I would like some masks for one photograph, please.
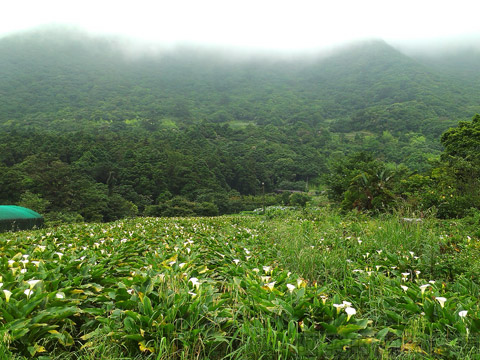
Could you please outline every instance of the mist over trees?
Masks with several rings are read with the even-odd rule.
[[[286,59],[254,57],[239,59],[200,49],[186,49],[134,56],[128,54],[114,41],[103,38],[92,38],[80,33],[35,32],[0,38],[0,203],[30,205],[58,220],[108,221],[139,214],[161,216],[223,214],[258,208],[266,200],[258,195],[279,190],[302,190],[328,185],[327,193],[345,209],[384,211],[403,203],[423,211],[434,207],[441,217],[462,216],[470,206],[479,208],[480,202],[469,198],[476,185],[464,175],[479,168],[469,139],[475,143],[476,119],[445,131],[480,112],[477,96],[480,84],[473,75],[478,64],[453,57],[437,60],[410,57],[381,41],[361,43],[323,57]],[[287,194],[266,196],[267,204],[296,203]],[[445,203],[441,196],[458,201]],[[467,149],[465,153],[451,149]]]

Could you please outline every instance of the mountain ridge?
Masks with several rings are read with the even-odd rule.
[[[171,121],[178,122],[207,121],[216,123],[245,122],[260,125],[305,121],[312,124],[326,126],[333,124],[333,129],[342,132],[353,130],[385,131],[419,130],[422,126],[409,119],[405,129],[398,124],[378,126],[361,115],[369,111],[388,118],[389,111],[384,110],[396,103],[422,109],[418,122],[443,118],[452,124],[459,118],[469,118],[472,111],[479,108],[472,95],[462,89],[461,78],[427,62],[406,55],[382,40],[373,40],[356,43],[332,51],[326,56],[309,56],[294,59],[253,57],[240,59],[209,49],[186,47],[161,53],[133,57],[123,52],[121,39],[96,37],[77,31],[63,31],[55,29],[50,31],[24,33],[0,39],[0,92],[6,101],[0,107],[0,123],[24,121],[48,128],[47,118],[68,117],[89,121],[102,118],[108,121],[124,121],[133,118],[146,118],[154,122]],[[476,87],[472,82],[466,90],[473,91]]]

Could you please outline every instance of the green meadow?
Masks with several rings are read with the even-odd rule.
[[[25,232],[0,234],[0,359],[310,359],[480,359],[480,313],[479,298],[480,248],[475,218],[447,221],[426,218],[419,222],[407,221],[396,215],[369,217],[359,214],[342,215],[330,209],[310,209],[268,208],[265,214],[226,216],[210,218],[139,218],[104,224],[76,224]]]

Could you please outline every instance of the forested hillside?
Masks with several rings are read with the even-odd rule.
[[[211,49],[185,48],[135,52],[120,39],[91,37],[77,30],[46,29],[0,38],[0,204],[22,203],[62,218],[105,221],[136,214],[163,215],[212,215],[254,208],[264,201],[247,197],[280,190],[303,190],[310,186],[329,184],[342,172],[341,167],[363,151],[369,154],[364,163],[379,171],[384,168],[405,180],[416,174],[428,175],[437,165],[442,148],[438,138],[444,131],[480,111],[480,82],[473,81],[457,58],[445,58],[439,62],[406,56],[381,40],[360,43],[325,54],[286,57],[264,56],[237,56]],[[342,199],[349,183],[332,192],[332,197]],[[289,202],[288,196],[267,198],[272,203]]]

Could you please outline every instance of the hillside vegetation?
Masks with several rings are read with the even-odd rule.
[[[455,171],[441,161],[440,135],[460,120],[470,119],[480,108],[477,98],[479,83],[474,80],[475,63],[446,58],[436,61],[409,57],[382,41],[363,42],[325,54],[290,57],[232,55],[215,49],[183,48],[153,51],[133,50],[122,39],[93,37],[75,30],[46,28],[0,38],[0,203],[25,205],[47,215],[51,221],[110,221],[132,215],[215,215],[253,209],[265,204],[295,204],[287,196],[258,196],[278,190],[328,189],[331,199],[342,202],[345,209],[387,210],[395,203],[407,201],[409,208],[423,212],[440,206],[439,200],[455,177]],[[442,217],[464,216],[466,202],[438,212]],[[363,201],[350,186],[377,187],[363,192],[367,197],[380,191],[376,201]],[[418,198],[418,189],[427,184],[434,195],[426,201]]]
[[[474,218],[460,222],[441,222],[432,218],[420,223],[401,222],[394,216],[375,219],[359,216],[344,217],[333,211],[311,209],[299,212],[288,209],[269,208],[264,216],[236,216],[209,218],[146,218],[103,224],[79,224],[28,232],[0,234],[0,275],[2,279],[0,297],[0,358],[5,359],[155,359],[400,359],[410,358],[475,359],[479,356],[480,311],[478,295],[479,252],[478,231]]]

